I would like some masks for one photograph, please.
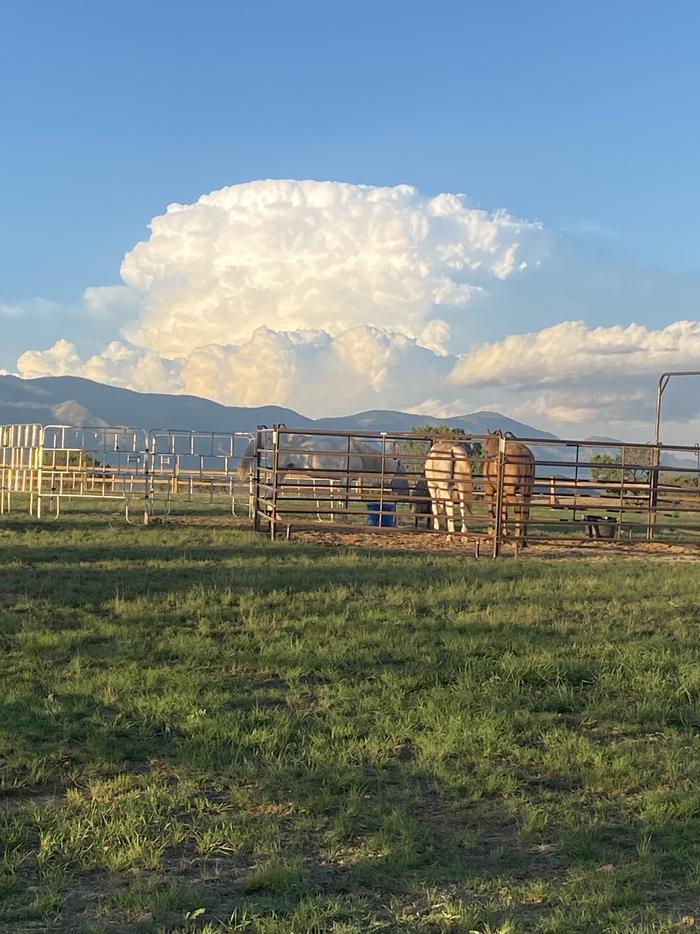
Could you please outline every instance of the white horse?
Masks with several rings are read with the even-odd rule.
[[[351,437],[311,435],[279,429],[277,476],[293,471],[302,472],[312,477],[327,479],[337,473],[339,480],[378,482],[384,477],[388,478],[404,472],[399,459],[378,447]],[[254,467],[255,453],[255,442],[251,442],[242,456],[239,471],[241,479],[248,479]],[[264,458],[271,461],[271,450],[266,448]]]
[[[425,466],[425,474],[432,507],[434,530],[440,531],[440,517],[444,514],[448,533],[455,533],[455,506],[458,507],[462,522],[461,528],[462,534],[467,531],[466,513],[471,513],[472,491],[472,478],[469,460],[466,448],[463,444],[447,440],[442,440],[433,443],[427,456]]]
[[[391,502],[399,503],[402,497],[409,497],[410,490],[399,458],[376,445],[360,441],[352,437],[312,435],[278,429],[277,483],[283,487],[287,477],[295,478],[297,482],[309,480],[319,509],[318,484],[327,484],[332,502],[338,493],[345,498],[351,483],[356,483],[360,488],[381,489],[390,493]],[[239,476],[242,481],[249,479],[255,468],[255,442],[251,442],[244,453],[239,468]],[[272,474],[272,442],[265,445],[261,467],[270,480]]]

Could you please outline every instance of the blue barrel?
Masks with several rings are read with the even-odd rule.
[[[392,527],[396,525],[395,509],[395,503],[384,503],[382,508],[381,523],[380,522],[380,507],[383,505],[378,502],[367,502],[367,508],[368,512],[367,521],[368,526],[371,526]]]

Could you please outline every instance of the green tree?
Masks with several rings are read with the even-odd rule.
[[[43,467],[52,467],[57,470],[74,469],[90,469],[101,466],[100,462],[90,453],[84,450],[56,449],[49,448],[44,450],[43,455]]]
[[[625,464],[622,468],[623,459],[621,452],[613,455],[603,453],[592,455],[591,460],[591,479],[606,484],[615,484],[618,491],[621,483],[632,484],[649,482],[653,464],[654,448],[645,446],[626,447],[624,458]]]
[[[470,436],[461,428],[454,428],[445,424],[416,426],[411,430],[411,434],[421,438],[430,438],[434,440],[442,438],[449,438],[465,444],[470,461],[472,473],[479,475],[483,469],[483,449],[480,443],[467,440]],[[425,461],[430,445],[427,441],[417,441],[405,440],[398,443],[401,459],[408,471],[414,473],[422,473]]]

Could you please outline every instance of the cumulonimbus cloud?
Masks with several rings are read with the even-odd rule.
[[[63,339],[46,351],[28,351],[18,359],[18,371],[25,376],[72,373],[131,388],[196,393],[231,404],[287,403],[315,415],[354,406],[419,404],[441,385],[455,362],[450,353],[450,329],[442,315],[468,315],[471,299],[540,260],[546,252],[548,235],[540,223],[518,220],[504,211],[490,213],[470,206],[461,194],[423,195],[411,186],[379,187],[333,182],[270,180],[236,185],[213,192],[188,205],[174,204],[151,222],[151,236],[128,253],[120,267],[124,285],[85,290],[86,313],[93,317],[122,317],[122,340],[112,342],[101,352],[81,361],[75,346]]]
[[[87,288],[83,297],[86,326],[109,324],[112,338],[100,352],[81,356],[73,342],[59,339],[49,350],[24,352],[16,365],[22,376],[73,374],[145,391],[188,392],[235,405],[285,404],[313,416],[381,406],[444,415],[495,405],[528,422],[555,428],[647,417],[653,405],[653,383],[661,369],[700,368],[700,321],[688,320],[655,329],[636,324],[591,328],[582,321],[570,321],[470,347],[469,322],[477,315],[495,315],[499,306],[488,297],[528,281],[518,275],[546,260],[553,237],[540,223],[516,219],[502,210],[491,213],[472,207],[461,194],[424,195],[411,186],[377,187],[334,182],[267,180],[231,186],[205,195],[193,204],[173,204],[150,224],[150,237],[126,254],[121,269],[123,285]],[[688,398],[678,417],[695,418],[700,411]],[[1,306],[0,314],[17,317],[14,309]]]
[[[429,198],[410,186],[380,187],[333,182],[270,180],[231,186],[204,196],[192,205],[170,204],[165,214],[151,221],[151,237],[126,254],[120,272],[125,283],[142,298],[143,308],[139,320],[124,330],[129,341],[168,356],[186,356],[194,346],[240,344],[261,326],[279,332],[319,329],[333,336],[358,324],[398,331],[417,338],[431,318],[439,318],[441,308],[467,308],[474,294],[522,269],[541,256],[545,234],[541,224],[517,220],[502,210],[492,214],[470,207],[463,196],[444,194]]]

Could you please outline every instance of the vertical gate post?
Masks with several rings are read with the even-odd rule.
[[[653,446],[652,453],[652,465],[650,473],[650,484],[648,514],[646,537],[647,542],[653,541],[654,536],[657,513],[659,478],[660,452],[660,446],[658,442]]]
[[[620,486],[620,492],[618,508],[619,509],[617,525],[616,538],[620,539],[621,537],[625,498],[625,470],[627,466],[627,446],[622,446]]]
[[[42,495],[43,473],[44,447],[44,430],[43,426],[39,426],[38,437],[38,443],[35,454],[37,461],[36,466],[37,488],[37,504],[36,511],[37,519],[41,519],[42,515]],[[32,437],[32,441],[36,440]]]
[[[494,526],[493,558],[497,558],[500,553],[500,549],[504,530],[503,515],[504,485],[506,445],[506,438],[502,435],[499,439],[499,449],[497,465],[498,466],[496,496]]]
[[[144,512],[143,525],[149,525],[153,510],[153,501],[155,493],[154,484],[156,439],[150,430],[146,437],[146,449],[144,453]]]
[[[253,468],[249,480],[249,495],[251,503],[253,526],[255,531],[260,531],[260,520],[259,516],[260,502],[261,460],[262,438],[262,430],[259,425],[256,431]]]
[[[381,451],[381,464],[380,487],[380,497],[379,522],[380,530],[384,525],[385,499],[385,475],[386,453],[386,432],[382,432]]]
[[[273,426],[272,435],[273,445],[272,468],[272,508],[270,520],[270,532],[271,540],[276,539],[277,505],[279,454],[279,430],[278,426]]]
[[[341,482],[341,491],[344,490],[344,497],[340,499],[341,508],[345,510],[341,517],[341,522],[347,522],[349,509],[350,497],[351,445],[352,438],[349,434],[347,438],[346,465],[345,475]],[[334,511],[334,501],[333,497],[335,481],[335,478],[331,477],[330,484],[331,521],[335,520]]]

